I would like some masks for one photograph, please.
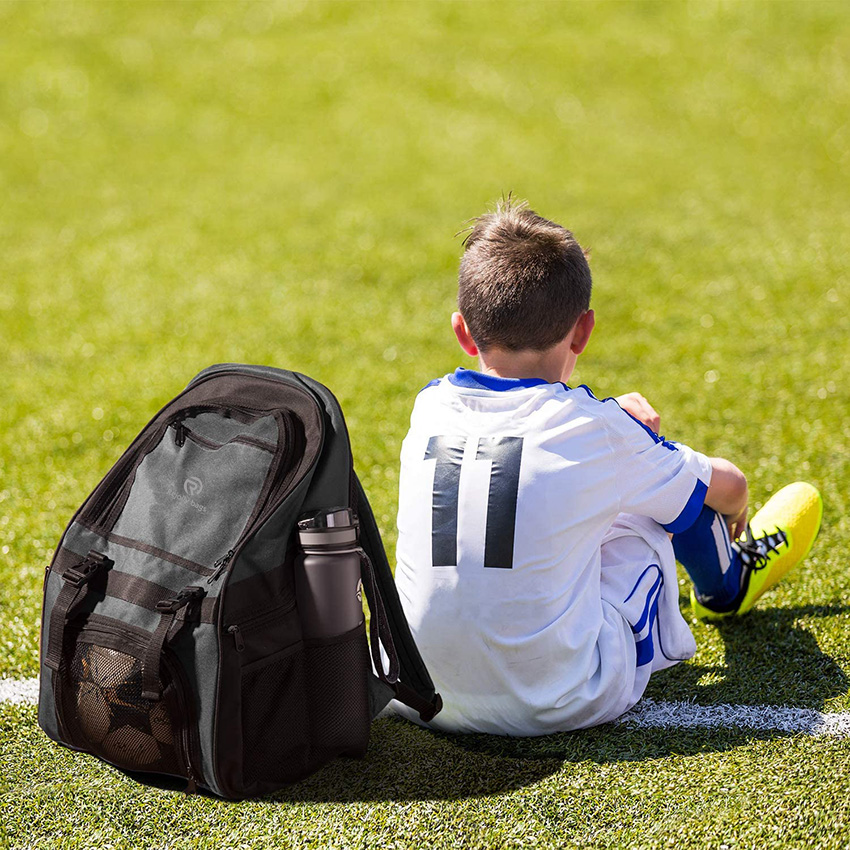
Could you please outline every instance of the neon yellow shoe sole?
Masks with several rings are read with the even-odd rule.
[[[760,566],[749,569],[745,580],[747,589],[738,607],[734,611],[720,613],[711,610],[698,602],[692,588],[691,602],[694,613],[698,619],[717,620],[748,612],[762,595],[781,580],[789,571],[807,556],[817,536],[821,524],[823,509],[822,499],[817,489],[806,482],[796,482],[778,490],[749,523],[754,541],[769,539],[773,542],[781,541],[774,547],[770,547]],[[739,538],[736,544],[744,547],[744,538]]]

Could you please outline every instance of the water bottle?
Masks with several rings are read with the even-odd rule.
[[[361,561],[358,546],[358,523],[355,512],[346,507],[335,507],[306,515],[297,522],[299,539],[302,551],[296,556],[295,569],[296,595],[304,639],[335,637],[350,631],[363,623],[361,571]]]

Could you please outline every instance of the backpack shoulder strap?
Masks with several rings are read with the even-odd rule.
[[[353,487],[356,500],[355,508],[359,516],[361,544],[369,559],[369,564],[363,564],[371,575],[364,585],[373,622],[372,633],[372,648],[376,668],[381,675],[374,678],[372,709],[375,716],[393,697],[417,711],[424,723],[429,721],[442,709],[442,703],[413,638],[402,607],[376,522],[367,498],[358,477],[353,473]],[[398,671],[397,677],[383,675],[377,637],[383,643],[389,659],[391,673]]]

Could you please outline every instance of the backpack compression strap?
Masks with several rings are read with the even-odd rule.
[[[156,608],[160,615],[160,621],[149,642],[142,661],[142,697],[151,700],[159,700],[162,695],[162,683],[160,675],[161,655],[170,630],[179,610],[201,600],[207,594],[203,588],[196,586],[188,586],[179,592],[175,598],[158,601]]]
[[[64,631],[67,620],[72,610],[87,594],[91,581],[105,570],[113,566],[114,562],[103,554],[92,549],[80,563],[63,571],[62,576],[64,584],[57,598],[50,615],[48,644],[44,660],[45,665],[56,672],[59,668],[64,640]]]
[[[393,686],[397,683],[399,672],[399,663],[382,598],[378,590],[372,562],[365,550],[358,549],[361,560],[361,577],[365,578],[368,587],[367,596],[372,614],[370,621],[370,648],[375,669],[380,680],[386,684]],[[384,672],[380,648],[383,644],[389,664],[388,670]]]

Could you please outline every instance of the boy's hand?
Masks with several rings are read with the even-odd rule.
[[[660,416],[643,396],[639,393],[635,392],[631,392],[620,396],[615,399],[623,410],[630,414],[657,434],[659,433],[660,425]]]
[[[748,506],[745,506],[738,516],[724,516],[732,542],[736,540],[745,533],[747,525],[748,511]]]

